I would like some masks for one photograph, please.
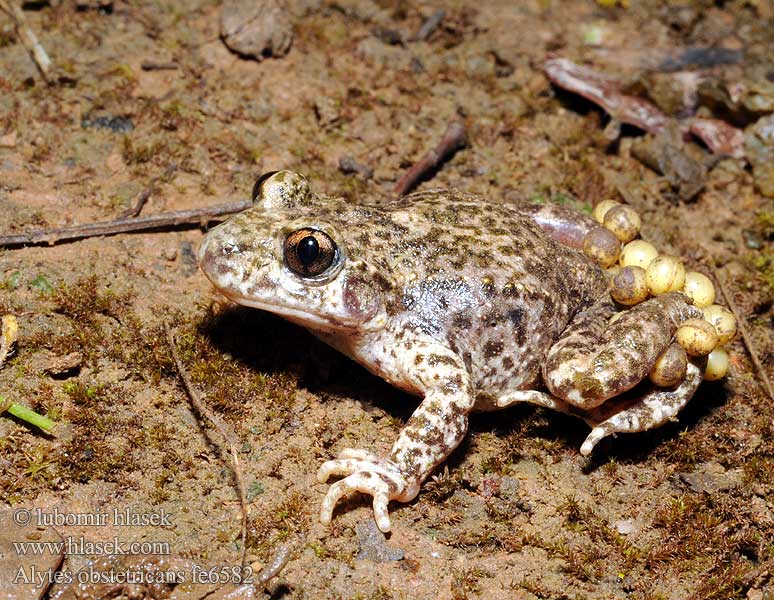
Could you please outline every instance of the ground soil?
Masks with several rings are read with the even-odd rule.
[[[239,559],[240,511],[227,452],[218,434],[195,414],[175,375],[161,323],[172,323],[186,368],[210,404],[235,431],[249,501],[248,562],[260,568],[280,543],[291,543],[292,559],[267,589],[272,598],[774,598],[774,407],[741,340],[730,343],[731,373],[723,382],[704,384],[678,421],[653,432],[621,436],[601,444],[588,461],[577,450],[588,430],[581,421],[527,406],[472,418],[468,438],[413,503],[392,506],[393,531],[385,542],[394,551],[374,552],[369,501],[361,496],[339,506],[332,529],[316,522],[326,486],[315,482],[317,466],[348,445],[386,452],[415,403],[295,327],[269,315],[225,305],[198,270],[194,253],[205,232],[195,227],[0,250],[0,313],[17,315],[21,331],[17,351],[0,372],[0,394],[60,421],[56,438],[10,418],[0,418],[0,507],[86,515],[114,510],[171,515],[171,526],[58,526],[61,535],[91,540],[166,542],[173,554],[206,565],[235,565]],[[116,218],[152,181],[159,178],[142,215],[204,206],[249,196],[256,175],[285,167],[305,173],[317,191],[384,203],[403,171],[436,144],[452,119],[465,122],[470,142],[422,186],[451,186],[495,198],[569,202],[582,210],[607,197],[628,202],[643,214],[643,237],[725,284],[770,379],[774,374],[772,330],[772,205],[745,159],[713,159],[700,144],[688,149],[708,166],[703,190],[685,199],[667,179],[636,160],[629,148],[643,133],[625,128],[618,142],[602,134],[609,117],[591,103],[551,86],[541,68],[550,52],[583,61],[621,78],[639,95],[660,58],[689,47],[744,49],[744,62],[701,71],[730,85],[773,78],[771,6],[766,2],[495,1],[475,3],[386,0],[298,1],[289,6],[294,38],[288,55],[260,60],[233,55],[219,37],[221,5],[210,0],[103,4],[30,2],[23,12],[56,65],[58,81],[46,86],[6,15],[0,11],[0,233],[9,234]],[[765,113],[736,115],[709,103],[700,110],[747,128]],[[447,10],[441,25],[424,41],[410,38],[439,6]],[[100,552],[67,555],[62,569],[73,573]],[[338,166],[348,156],[373,173],[343,173]],[[136,591],[135,597],[169,597],[169,588]],[[173,63],[173,69],[142,69],[146,62]]]

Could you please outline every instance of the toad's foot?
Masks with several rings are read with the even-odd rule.
[[[356,491],[372,495],[375,520],[380,530],[385,533],[389,531],[391,526],[388,511],[388,504],[390,500],[408,501],[416,495],[416,491],[411,488],[395,463],[388,459],[380,458],[366,450],[344,449],[340,454],[338,459],[327,461],[318,469],[317,478],[320,483],[327,481],[331,476],[344,475],[345,477],[331,486],[322,503],[319,521],[325,525],[330,524],[335,506],[340,499]]]
[[[601,439],[615,433],[646,431],[657,427],[674,418],[692,397],[702,380],[707,359],[698,359],[695,364],[689,361],[684,379],[676,388],[664,389],[655,387],[643,395],[635,402],[623,408],[614,402],[607,403],[583,417],[593,428],[582,445],[580,451],[582,455],[588,456]]]

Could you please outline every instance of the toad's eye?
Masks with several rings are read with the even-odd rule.
[[[314,277],[326,271],[333,263],[337,255],[337,245],[329,235],[319,230],[308,228],[304,228],[291,233],[286,239],[284,245],[284,258],[287,265],[296,274],[306,277]]]

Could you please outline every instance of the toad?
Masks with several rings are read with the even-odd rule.
[[[613,433],[649,430],[670,420],[684,407],[702,380],[703,359],[692,359],[678,385],[662,389],[648,382],[648,374],[682,322],[703,315],[682,293],[665,293],[621,312],[610,298],[608,275],[577,248],[594,220],[560,206],[510,205],[451,190],[424,190],[387,205],[358,204],[313,193],[305,177],[287,170],[261,176],[253,191],[254,206],[212,229],[198,249],[201,269],[218,290],[233,302],[271,312],[299,325],[393,385],[423,398],[386,456],[361,449],[346,449],[318,469],[319,482],[338,476],[322,502],[320,521],[329,524],[337,501],[356,490],[372,496],[375,520],[381,531],[390,531],[389,501],[407,502],[416,497],[424,480],[464,440],[471,411],[501,409],[517,402],[529,402],[580,416],[593,427],[580,451],[587,456],[600,440]]]

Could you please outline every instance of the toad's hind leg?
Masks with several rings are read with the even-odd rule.
[[[514,206],[518,212],[529,217],[554,240],[565,246],[581,250],[586,234],[600,225],[591,217],[573,210],[567,207],[555,204],[543,204],[521,203]]]
[[[684,380],[676,388],[664,389],[653,386],[649,391],[633,399],[612,400],[583,417],[593,428],[579,450],[584,457],[590,454],[597,443],[605,437],[615,433],[647,431],[662,425],[676,416],[692,397],[702,380],[706,359],[699,359],[694,362],[689,362]]]
[[[702,380],[706,359],[701,358],[688,363],[685,377],[678,386],[668,389],[656,387],[649,383],[646,391],[635,391],[620,398],[612,399],[596,409],[586,412],[561,399],[541,391],[527,390],[510,392],[498,398],[496,404],[499,409],[517,403],[526,402],[575,416],[584,420],[592,429],[580,449],[581,455],[588,456],[600,440],[615,433],[631,433],[654,429],[675,418],[694,394]]]
[[[577,316],[547,353],[543,368],[543,379],[550,392],[585,411],[592,409],[632,388],[646,377],[658,357],[669,345],[678,326],[687,319],[702,317],[701,311],[689,303],[686,297],[676,292],[655,297],[634,307],[616,314],[616,309],[608,296]]]

